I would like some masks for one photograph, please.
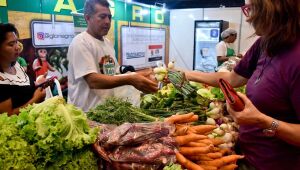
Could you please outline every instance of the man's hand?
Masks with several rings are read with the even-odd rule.
[[[157,82],[154,81],[150,79],[151,72],[141,72],[143,73],[132,74],[131,77],[131,84],[137,89],[145,93],[152,93],[157,91],[158,90],[158,86]]]

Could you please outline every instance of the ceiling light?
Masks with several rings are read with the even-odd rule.
[[[141,9],[141,14],[144,15],[145,15],[149,14],[149,10],[143,9],[142,11]]]

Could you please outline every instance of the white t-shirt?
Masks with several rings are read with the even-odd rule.
[[[86,32],[82,32],[75,37],[70,44],[67,56],[69,61],[68,80],[68,102],[80,108],[86,112],[91,108],[104,101],[106,98],[114,95],[114,89],[90,89],[87,83],[83,77],[91,73],[100,73],[105,74],[114,75],[118,66],[117,59],[116,61],[114,48],[108,39],[104,38],[104,41],[101,41],[93,37]]]
[[[227,56],[227,48],[234,49],[234,44],[232,43],[227,43],[223,41],[219,42],[216,46],[216,55],[219,56]]]

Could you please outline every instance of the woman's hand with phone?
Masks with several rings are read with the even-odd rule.
[[[33,95],[33,101],[34,99],[35,103],[39,103],[43,101],[44,101],[46,94],[45,89],[40,87],[38,87],[35,91]]]

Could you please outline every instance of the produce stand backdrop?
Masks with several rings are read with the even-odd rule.
[[[74,29],[73,25],[76,27],[81,27],[81,29],[75,29],[76,33],[83,31],[86,26],[82,15],[77,15],[73,13],[83,13],[84,0],[0,0],[0,22],[6,23],[7,22],[13,23],[19,31],[21,41],[24,45],[24,49],[20,56],[25,58],[29,65],[28,70],[28,74],[34,76],[32,69],[32,63],[36,57],[35,52],[35,48],[45,47],[48,52],[47,60],[57,70],[56,75],[63,77],[67,75],[67,62],[66,57],[68,46],[75,34],[71,34]],[[161,8],[147,6],[142,4],[126,3],[122,1],[109,1],[111,6],[111,10],[113,17],[110,31],[107,36],[114,44],[119,63],[121,60],[121,26],[127,26],[159,28],[166,30],[165,50],[166,62],[168,62],[169,40],[169,20],[170,12],[162,12]],[[73,16],[75,23],[73,23]]]

